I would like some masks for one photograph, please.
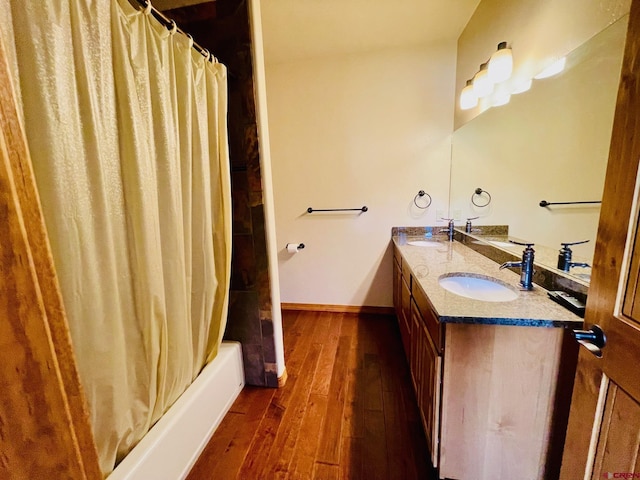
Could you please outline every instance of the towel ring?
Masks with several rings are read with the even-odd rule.
[[[471,200],[472,204],[478,207],[482,208],[488,206],[491,202],[492,199],[490,194],[486,191],[478,187],[478,188],[475,189],[474,194],[472,194]],[[486,202],[487,203],[481,204],[476,203],[475,198],[476,196],[480,196],[485,193],[488,198]]]
[[[432,197],[427,193],[423,190],[420,190],[416,196],[415,196],[413,201],[416,206],[417,207],[421,209],[425,209],[429,207],[431,205],[432,201]],[[428,203],[424,206],[420,206],[417,201],[419,197],[421,198],[425,196],[425,194],[428,198]]]

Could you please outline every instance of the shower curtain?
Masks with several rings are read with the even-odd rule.
[[[191,39],[159,24],[149,13],[135,10],[127,0],[0,0],[0,32],[6,45],[33,165],[82,383],[87,399],[103,472],[106,476],[186,389],[208,361],[215,357],[224,329],[227,311],[231,248],[231,207],[226,122],[226,68],[193,50]]]

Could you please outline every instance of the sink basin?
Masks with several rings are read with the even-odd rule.
[[[442,275],[439,279],[439,284],[445,289],[455,294],[468,298],[490,302],[505,302],[515,300],[518,296],[518,291],[513,287],[497,279],[488,276],[477,274],[459,272]]]
[[[441,243],[437,241],[420,240],[417,240],[413,241],[408,241],[407,244],[409,245],[423,247],[436,247],[441,246]]]

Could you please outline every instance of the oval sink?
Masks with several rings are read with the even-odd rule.
[[[412,241],[408,241],[407,243],[408,245],[424,247],[437,247],[441,245],[441,243],[437,241],[419,240],[416,240]]]
[[[515,300],[518,296],[518,291],[513,287],[497,279],[483,275],[460,272],[443,275],[439,278],[439,284],[445,289],[455,294],[468,298],[490,302],[505,302]]]

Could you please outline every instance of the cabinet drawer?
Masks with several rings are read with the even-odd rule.
[[[426,296],[417,282],[412,282],[412,294],[418,308],[425,323],[427,329],[438,352],[442,352],[441,333],[441,325],[432,310]]]

